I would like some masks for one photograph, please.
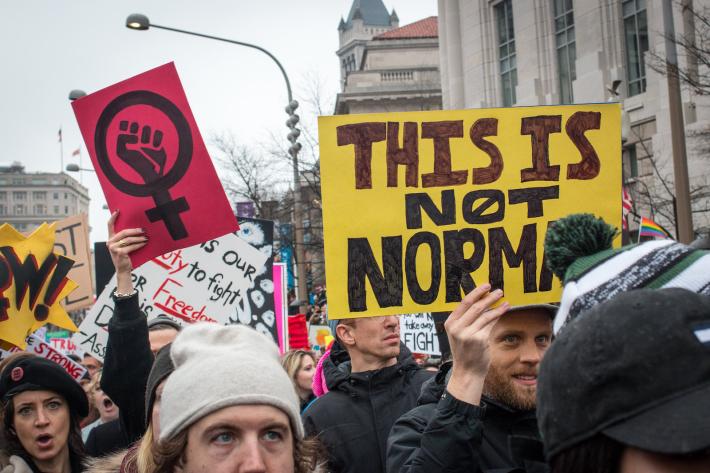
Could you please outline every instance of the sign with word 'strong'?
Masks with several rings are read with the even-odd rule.
[[[140,307],[149,319],[161,314],[168,315],[182,325],[200,321],[227,323],[246,294],[267,259],[268,255],[254,248],[236,235],[230,233],[220,238],[187,248],[173,251],[157,257],[132,272],[134,288],[138,290]],[[110,296],[116,286],[116,279],[114,275],[72,338],[73,343],[87,353],[103,361],[108,337],[108,323],[114,312],[114,303]]]
[[[70,376],[77,381],[81,380],[86,373],[86,369],[80,364],[68,357],[66,353],[51,346],[41,338],[33,334],[27,337],[26,342],[27,345],[25,351],[47,359],[56,363],[64,369]],[[17,347],[13,347],[9,350],[0,350],[0,361],[15,353],[23,351]]]
[[[26,346],[26,336],[48,323],[73,331],[78,330],[59,302],[77,287],[76,283],[67,277],[74,260],[53,252],[56,225],[44,223],[27,238],[8,224],[0,225],[0,339],[22,349]]]
[[[66,218],[55,223],[56,229],[54,245],[56,254],[61,254],[74,260],[74,265],[67,276],[77,283],[79,287],[61,303],[69,311],[78,310],[90,307],[94,300],[93,278],[91,268],[91,255],[89,247],[89,227],[86,213]]]
[[[334,116],[319,118],[326,273],[329,296],[329,314],[341,318],[452,310],[467,292],[487,281],[504,291],[506,300],[512,305],[559,300],[560,287],[544,264],[543,243],[548,224],[571,213],[588,212],[614,223],[621,217],[621,162],[620,109],[618,104],[583,105]]]
[[[116,231],[128,228],[143,228],[150,238],[148,245],[130,254],[134,268],[154,257],[176,249],[183,248],[236,231],[238,225],[195,122],[173,63],[169,63],[79,99],[72,104],[80,129],[111,211],[120,210],[120,215],[116,222]]]

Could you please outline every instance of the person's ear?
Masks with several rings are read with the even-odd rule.
[[[355,343],[355,338],[352,332],[353,327],[344,324],[340,324],[336,326],[336,331],[337,337],[344,345],[349,346],[353,346]]]

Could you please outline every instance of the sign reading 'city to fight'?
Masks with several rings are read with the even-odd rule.
[[[560,286],[546,266],[543,246],[546,230],[552,222],[571,213],[590,212],[613,224],[621,221],[621,160],[620,109],[618,104],[583,105],[334,116],[319,118],[319,127],[326,272],[330,315],[341,318],[452,310],[471,289],[489,280],[494,288],[503,288],[506,300],[513,304],[559,301]]]

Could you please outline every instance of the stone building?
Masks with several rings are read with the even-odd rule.
[[[673,191],[673,174],[667,77],[653,70],[654,56],[666,58],[664,31],[663,2],[637,0],[438,0],[443,106],[447,109],[602,102],[618,100],[622,103],[625,123],[623,154],[624,179],[634,200],[637,213],[653,219],[675,234],[672,196],[666,189]],[[695,233],[706,233],[710,227],[710,161],[707,157],[710,146],[710,99],[683,89],[682,97]],[[676,34],[692,38],[702,26],[674,2],[673,21]],[[679,50],[679,67],[707,75],[710,71],[689,62]],[[708,0],[683,0],[697,10],[708,6]],[[631,221],[632,230],[638,225]]]
[[[441,110],[441,89],[439,71],[438,23],[436,17],[431,17],[400,27],[396,11],[389,13],[381,0],[355,0],[346,21],[342,19],[339,26],[340,47],[337,52],[340,62],[342,91],[337,96],[334,114],[346,114],[430,110]]]
[[[30,232],[44,222],[51,222],[82,213],[88,213],[90,201],[87,188],[69,175],[62,173],[26,173],[21,163],[15,162],[10,165],[0,165],[0,223],[8,223],[21,232]]]

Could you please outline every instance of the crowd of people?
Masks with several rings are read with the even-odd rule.
[[[400,340],[399,319],[395,315],[329,320],[335,340],[323,356],[306,350],[292,350],[281,356],[272,339],[245,326],[197,323],[184,328],[165,315],[148,320],[139,308],[139,295],[132,284],[129,254],[145,245],[147,238],[139,228],[114,232],[115,215],[110,219],[108,247],[116,270],[115,311],[108,325],[108,344],[103,362],[86,356],[87,378],[79,383],[54,362],[21,351],[0,362],[0,473],[221,473],[234,472],[307,473],[488,472],[621,473],[710,472],[710,252],[668,240],[611,249],[615,229],[593,216],[575,215],[558,221],[547,233],[546,262],[564,284],[561,304],[509,305],[502,290],[481,283],[463,298],[444,323],[451,353],[435,371],[419,362]]]

